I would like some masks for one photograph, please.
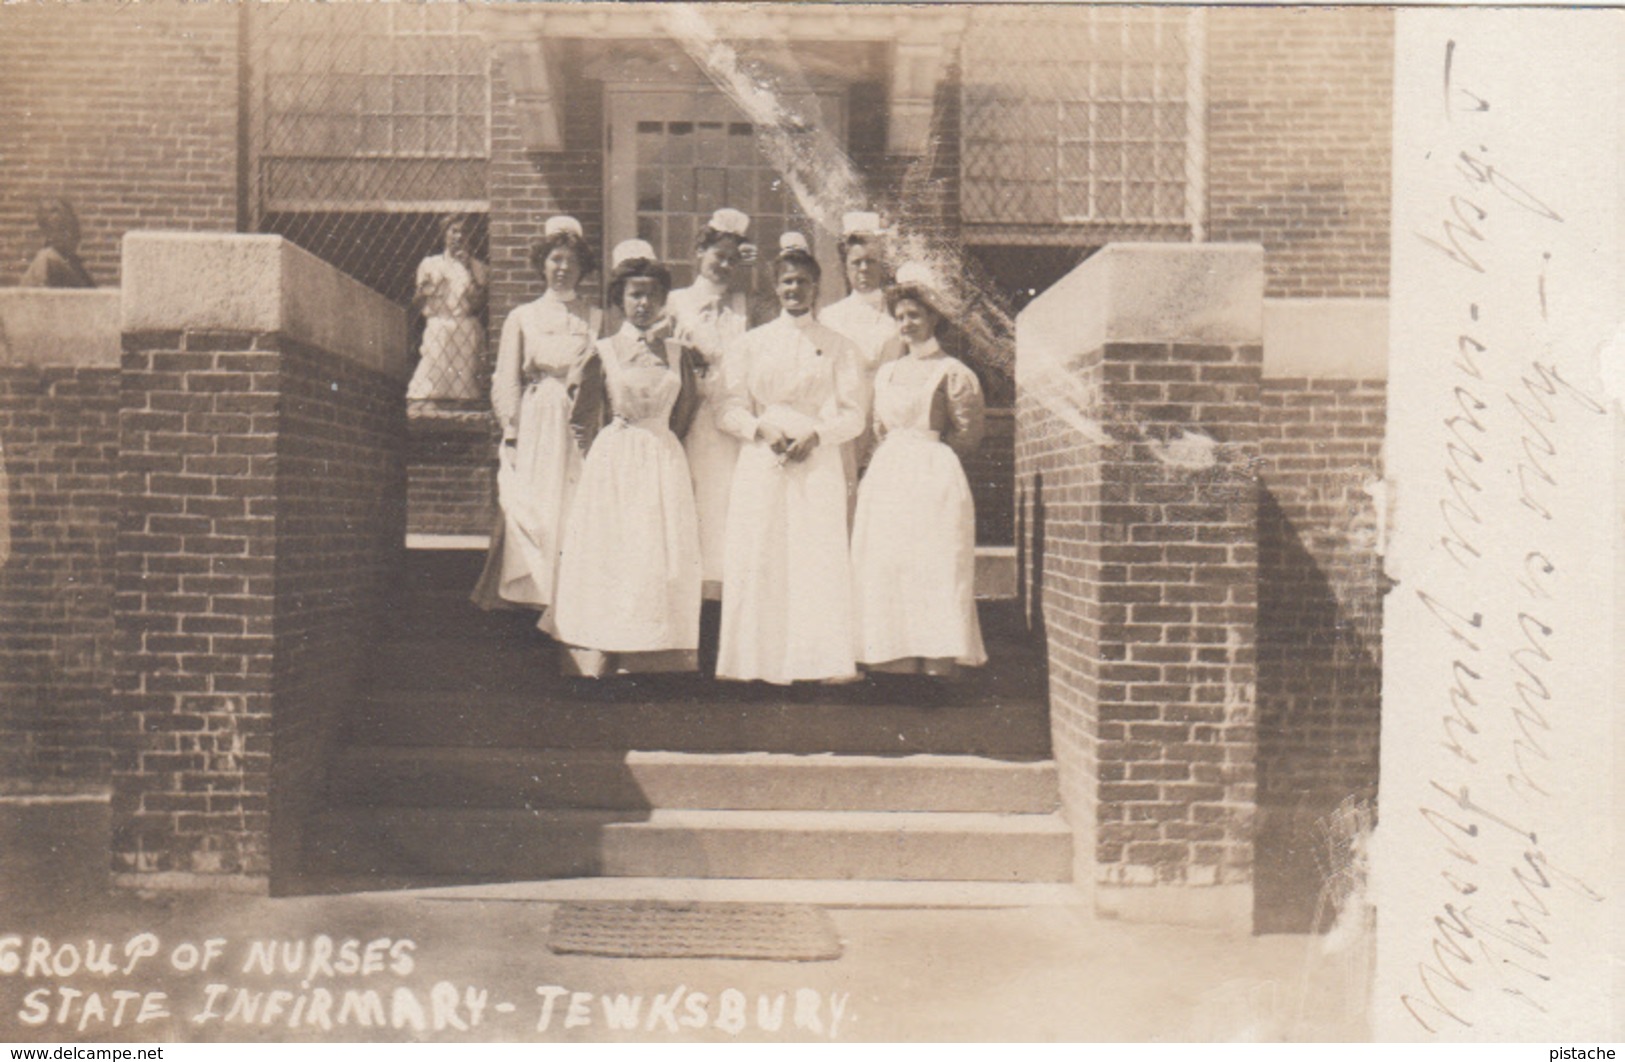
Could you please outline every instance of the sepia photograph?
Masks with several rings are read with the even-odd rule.
[[[1625,17],[1618,10],[1066,3],[216,2],[0,2],[0,1040],[23,1044],[945,1041],[1599,1043],[1625,1038],[1621,541],[1625,536]]]

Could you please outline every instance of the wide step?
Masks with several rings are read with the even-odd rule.
[[[694,752],[760,752],[901,755],[917,753],[947,753],[1025,759],[1050,757],[1049,721],[1043,705],[1023,700],[932,706],[854,702],[803,703],[795,700],[720,699],[730,692],[723,688],[714,699],[676,700],[633,697],[615,701],[493,694],[480,697],[431,692],[391,692],[374,696],[350,719],[345,739],[351,746],[388,746],[642,750]]]
[[[1041,814],[1054,811],[1059,801],[1053,761],[1003,761],[971,756],[844,756],[831,754],[626,752],[603,749],[461,749],[380,747],[343,749],[333,773],[332,796],[338,805],[362,807],[533,808],[772,810],[990,812]]]
[[[644,812],[576,810],[465,810],[438,808],[347,809],[323,812],[310,825],[306,846],[320,872],[359,874],[414,874],[429,879],[563,878],[580,876],[931,881],[1059,882],[1070,879],[1071,834],[1059,814],[1018,815],[979,813],[652,810]]]

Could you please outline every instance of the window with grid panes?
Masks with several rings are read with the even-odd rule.
[[[636,224],[638,237],[648,240],[671,267],[677,287],[693,282],[696,237],[717,207],[730,206],[743,211],[751,218],[750,237],[771,257],[784,230],[812,231],[812,225],[780,175],[758,148],[753,125],[735,121],[665,121],[644,119],[636,122]]]
[[[962,210],[966,223],[1005,226],[1169,226],[1195,223],[1201,147],[1192,115],[1200,111],[1199,65],[1192,12],[1153,8],[1068,8],[1056,13],[1028,7],[979,11],[965,39],[962,87]]]
[[[489,83],[486,49],[481,37],[465,31],[460,4],[270,4],[254,10],[253,61],[261,87],[257,144],[264,202],[273,208],[405,204],[423,208],[483,199],[481,163],[489,156]]]

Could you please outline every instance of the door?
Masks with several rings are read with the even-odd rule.
[[[677,288],[690,284],[694,275],[696,237],[715,209],[729,205],[751,216],[749,239],[759,247],[764,263],[777,253],[779,236],[788,229],[806,233],[825,275],[823,298],[830,302],[842,294],[835,235],[819,231],[759,145],[756,128],[726,96],[709,84],[616,86],[607,89],[609,171],[607,213],[610,248],[622,240],[636,237],[648,240],[671,270]],[[839,94],[820,94],[803,113],[817,113],[836,143],[844,143],[844,100]],[[767,267],[747,271],[744,287],[753,297],[770,293],[772,278]]]

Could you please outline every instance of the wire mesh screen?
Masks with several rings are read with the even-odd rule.
[[[962,85],[962,210],[966,224],[1022,228],[1091,227],[1105,231],[1196,225],[1201,161],[1199,16],[1186,9],[1064,6],[1060,11],[1026,5],[980,10],[965,38]]]
[[[284,236],[416,312],[413,347],[424,356],[410,388],[411,398],[433,404],[477,406],[485,375],[484,306],[490,83],[485,42],[465,28],[466,12],[457,4],[263,4],[249,10],[250,154],[256,229]],[[442,215],[457,214],[464,218],[453,264],[437,258],[447,251]]]

